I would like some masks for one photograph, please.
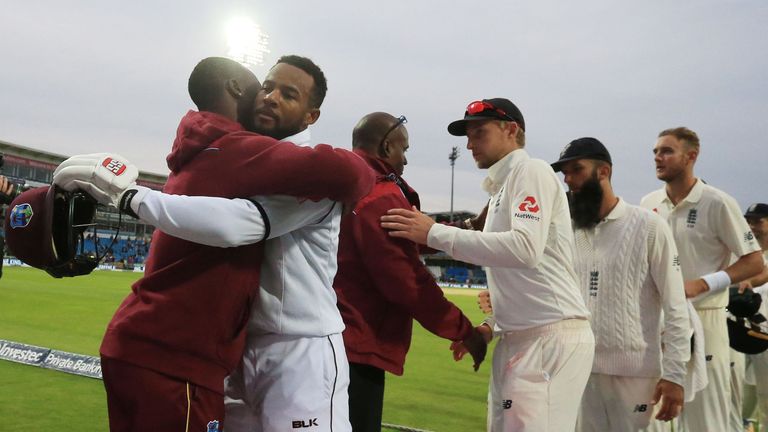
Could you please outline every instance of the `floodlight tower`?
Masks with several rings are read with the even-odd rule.
[[[450,163],[451,167],[451,187],[450,210],[450,222],[453,223],[454,213],[454,172],[455,162],[459,156],[458,151],[458,147],[454,146],[449,156]]]
[[[257,66],[263,64],[265,54],[271,53],[268,48],[269,39],[269,35],[265,32],[252,19],[245,17],[233,18],[228,24],[227,29],[227,42],[228,46],[227,57],[228,57],[248,67]]]

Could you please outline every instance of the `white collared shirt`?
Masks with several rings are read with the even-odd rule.
[[[571,318],[587,319],[589,313],[581,296],[573,266],[574,244],[568,205],[563,186],[548,163],[537,159],[531,159],[522,148],[510,153],[490,167],[483,187],[490,195],[488,214],[483,232],[464,230],[435,223],[428,233],[428,246],[444,251],[456,259],[486,267],[495,323],[499,331],[521,330],[552,323]]]
[[[733,256],[740,257],[756,251],[760,251],[760,247],[742,215],[738,204],[731,196],[697,179],[689,194],[675,206],[668,197],[664,187],[647,195],[641,200],[641,206],[657,213],[668,222],[673,234],[679,253],[682,273],[685,280],[694,280],[708,274],[723,270],[730,265]],[[728,301],[728,291],[724,290],[714,293],[706,293],[692,300],[696,309],[726,308]]]

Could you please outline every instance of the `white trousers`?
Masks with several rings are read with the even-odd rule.
[[[725,308],[697,310],[704,330],[706,366],[709,383],[706,388],[697,393],[693,401],[685,405],[680,418],[680,432],[714,432],[729,431],[729,420],[731,409],[731,387],[730,350]]]
[[[492,432],[561,432],[574,430],[580,401],[592,368],[595,340],[588,321],[574,319],[514,332],[505,333],[498,342],[494,351],[489,400],[488,430]]]
[[[761,415],[760,422],[762,432],[768,432],[768,351],[762,353],[748,356],[749,361],[753,367],[756,389],[756,394],[758,406]]]
[[[743,404],[745,385],[746,361],[745,354],[730,349],[731,398],[730,421],[729,419],[730,430],[741,432],[744,428],[743,421]]]
[[[650,403],[660,378],[630,377],[592,373],[590,377],[583,395],[576,432],[598,432],[613,431],[634,432],[641,431],[648,427],[655,407]]]
[[[225,414],[224,427],[227,432],[294,432],[298,430],[308,430],[314,432],[350,432],[348,397],[349,368],[341,333],[323,337],[293,337],[269,334],[249,338],[241,365],[225,380]]]

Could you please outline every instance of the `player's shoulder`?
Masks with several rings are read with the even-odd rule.
[[[216,147],[222,150],[234,151],[241,150],[255,150],[254,146],[271,146],[281,144],[279,145],[295,147],[295,144],[289,143],[284,143],[268,136],[246,131],[234,131],[223,136],[215,142],[211,147]]]
[[[632,204],[625,201],[626,208],[628,213],[636,215],[641,218],[645,219],[660,218],[660,216],[656,213],[651,210],[640,205]]]
[[[536,158],[529,158],[523,161],[522,165],[525,169],[537,172],[550,174],[549,173],[555,174],[551,166],[550,163],[544,160]]]
[[[655,226],[660,221],[664,222],[663,218],[657,213],[647,208],[637,205],[625,202],[627,219],[632,221],[631,223],[635,224],[639,223],[648,226]]]
[[[701,198],[704,200],[711,201],[715,203],[731,203],[736,201],[731,195],[720,189],[714,186],[702,182],[701,191]]]
[[[359,214],[361,212],[370,211],[381,212],[382,209],[386,210],[397,207],[406,208],[410,208],[410,205],[397,184],[391,181],[377,181],[371,192],[359,201],[355,207],[355,212]]]
[[[656,206],[662,202],[666,196],[666,192],[664,188],[660,188],[649,193],[642,197],[640,201],[640,206],[646,209],[650,209]]]
[[[506,182],[509,184],[519,183],[521,179],[527,182],[552,185],[560,184],[557,175],[551,167],[549,163],[543,160],[534,158],[527,157],[516,165],[507,177]]]

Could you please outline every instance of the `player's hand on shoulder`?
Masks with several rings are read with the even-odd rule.
[[[389,210],[386,215],[381,217],[381,227],[389,231],[389,235],[393,237],[404,238],[419,244],[427,244],[428,233],[435,222],[432,218],[422,213],[414,206],[411,210],[400,208],[394,208]]]
[[[53,179],[54,184],[68,191],[82,190],[90,195],[100,203],[106,205],[110,205],[117,208],[122,194],[128,189],[134,186],[138,177],[138,169],[124,157],[115,153],[96,153],[72,156],[60,164],[54,172]]]

